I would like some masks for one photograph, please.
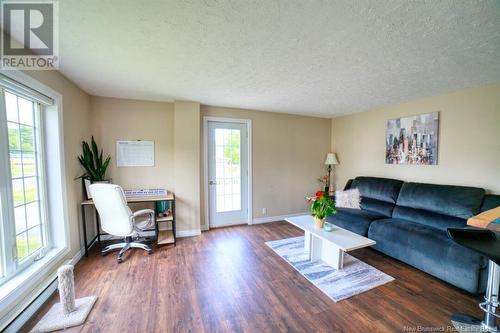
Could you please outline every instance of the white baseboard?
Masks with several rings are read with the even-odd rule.
[[[201,235],[201,229],[193,229],[189,230],[177,230],[176,233],[176,237],[182,238],[183,237],[190,237],[197,236]]]
[[[81,259],[84,255],[84,249],[82,248],[69,260],[68,264],[73,265],[73,266],[77,264]]]
[[[252,224],[256,224],[267,223],[272,222],[281,221],[287,218],[295,216],[308,215],[311,213],[307,212],[301,212],[303,213],[298,213],[285,215],[273,216],[266,217],[256,218],[253,219]]]

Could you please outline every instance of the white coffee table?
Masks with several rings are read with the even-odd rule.
[[[305,251],[309,253],[310,260],[321,260],[330,266],[336,269],[342,269],[344,253],[350,251],[365,247],[371,246],[377,243],[370,239],[334,225],[332,232],[327,232],[322,229],[318,229],[314,227],[314,221],[312,216],[307,215],[286,218],[285,220],[295,226],[305,231]]]

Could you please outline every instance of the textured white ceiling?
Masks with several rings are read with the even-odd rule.
[[[301,0],[223,0],[157,1],[119,0],[114,1],[80,0],[60,0],[60,41],[61,71],[90,94],[104,96],[154,100],[193,100],[203,104],[302,114],[332,116],[360,111],[492,82],[500,82],[500,0],[432,0],[428,1],[378,0],[305,1]]]

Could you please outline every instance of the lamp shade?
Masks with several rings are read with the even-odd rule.
[[[325,160],[325,165],[335,165],[339,164],[337,157],[335,153],[328,153]]]

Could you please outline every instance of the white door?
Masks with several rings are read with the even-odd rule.
[[[248,127],[246,123],[226,122],[208,121],[208,127],[207,160],[208,162],[208,184],[209,222],[211,227],[218,227],[236,224],[246,224],[249,222],[248,201],[249,175],[248,177]]]

